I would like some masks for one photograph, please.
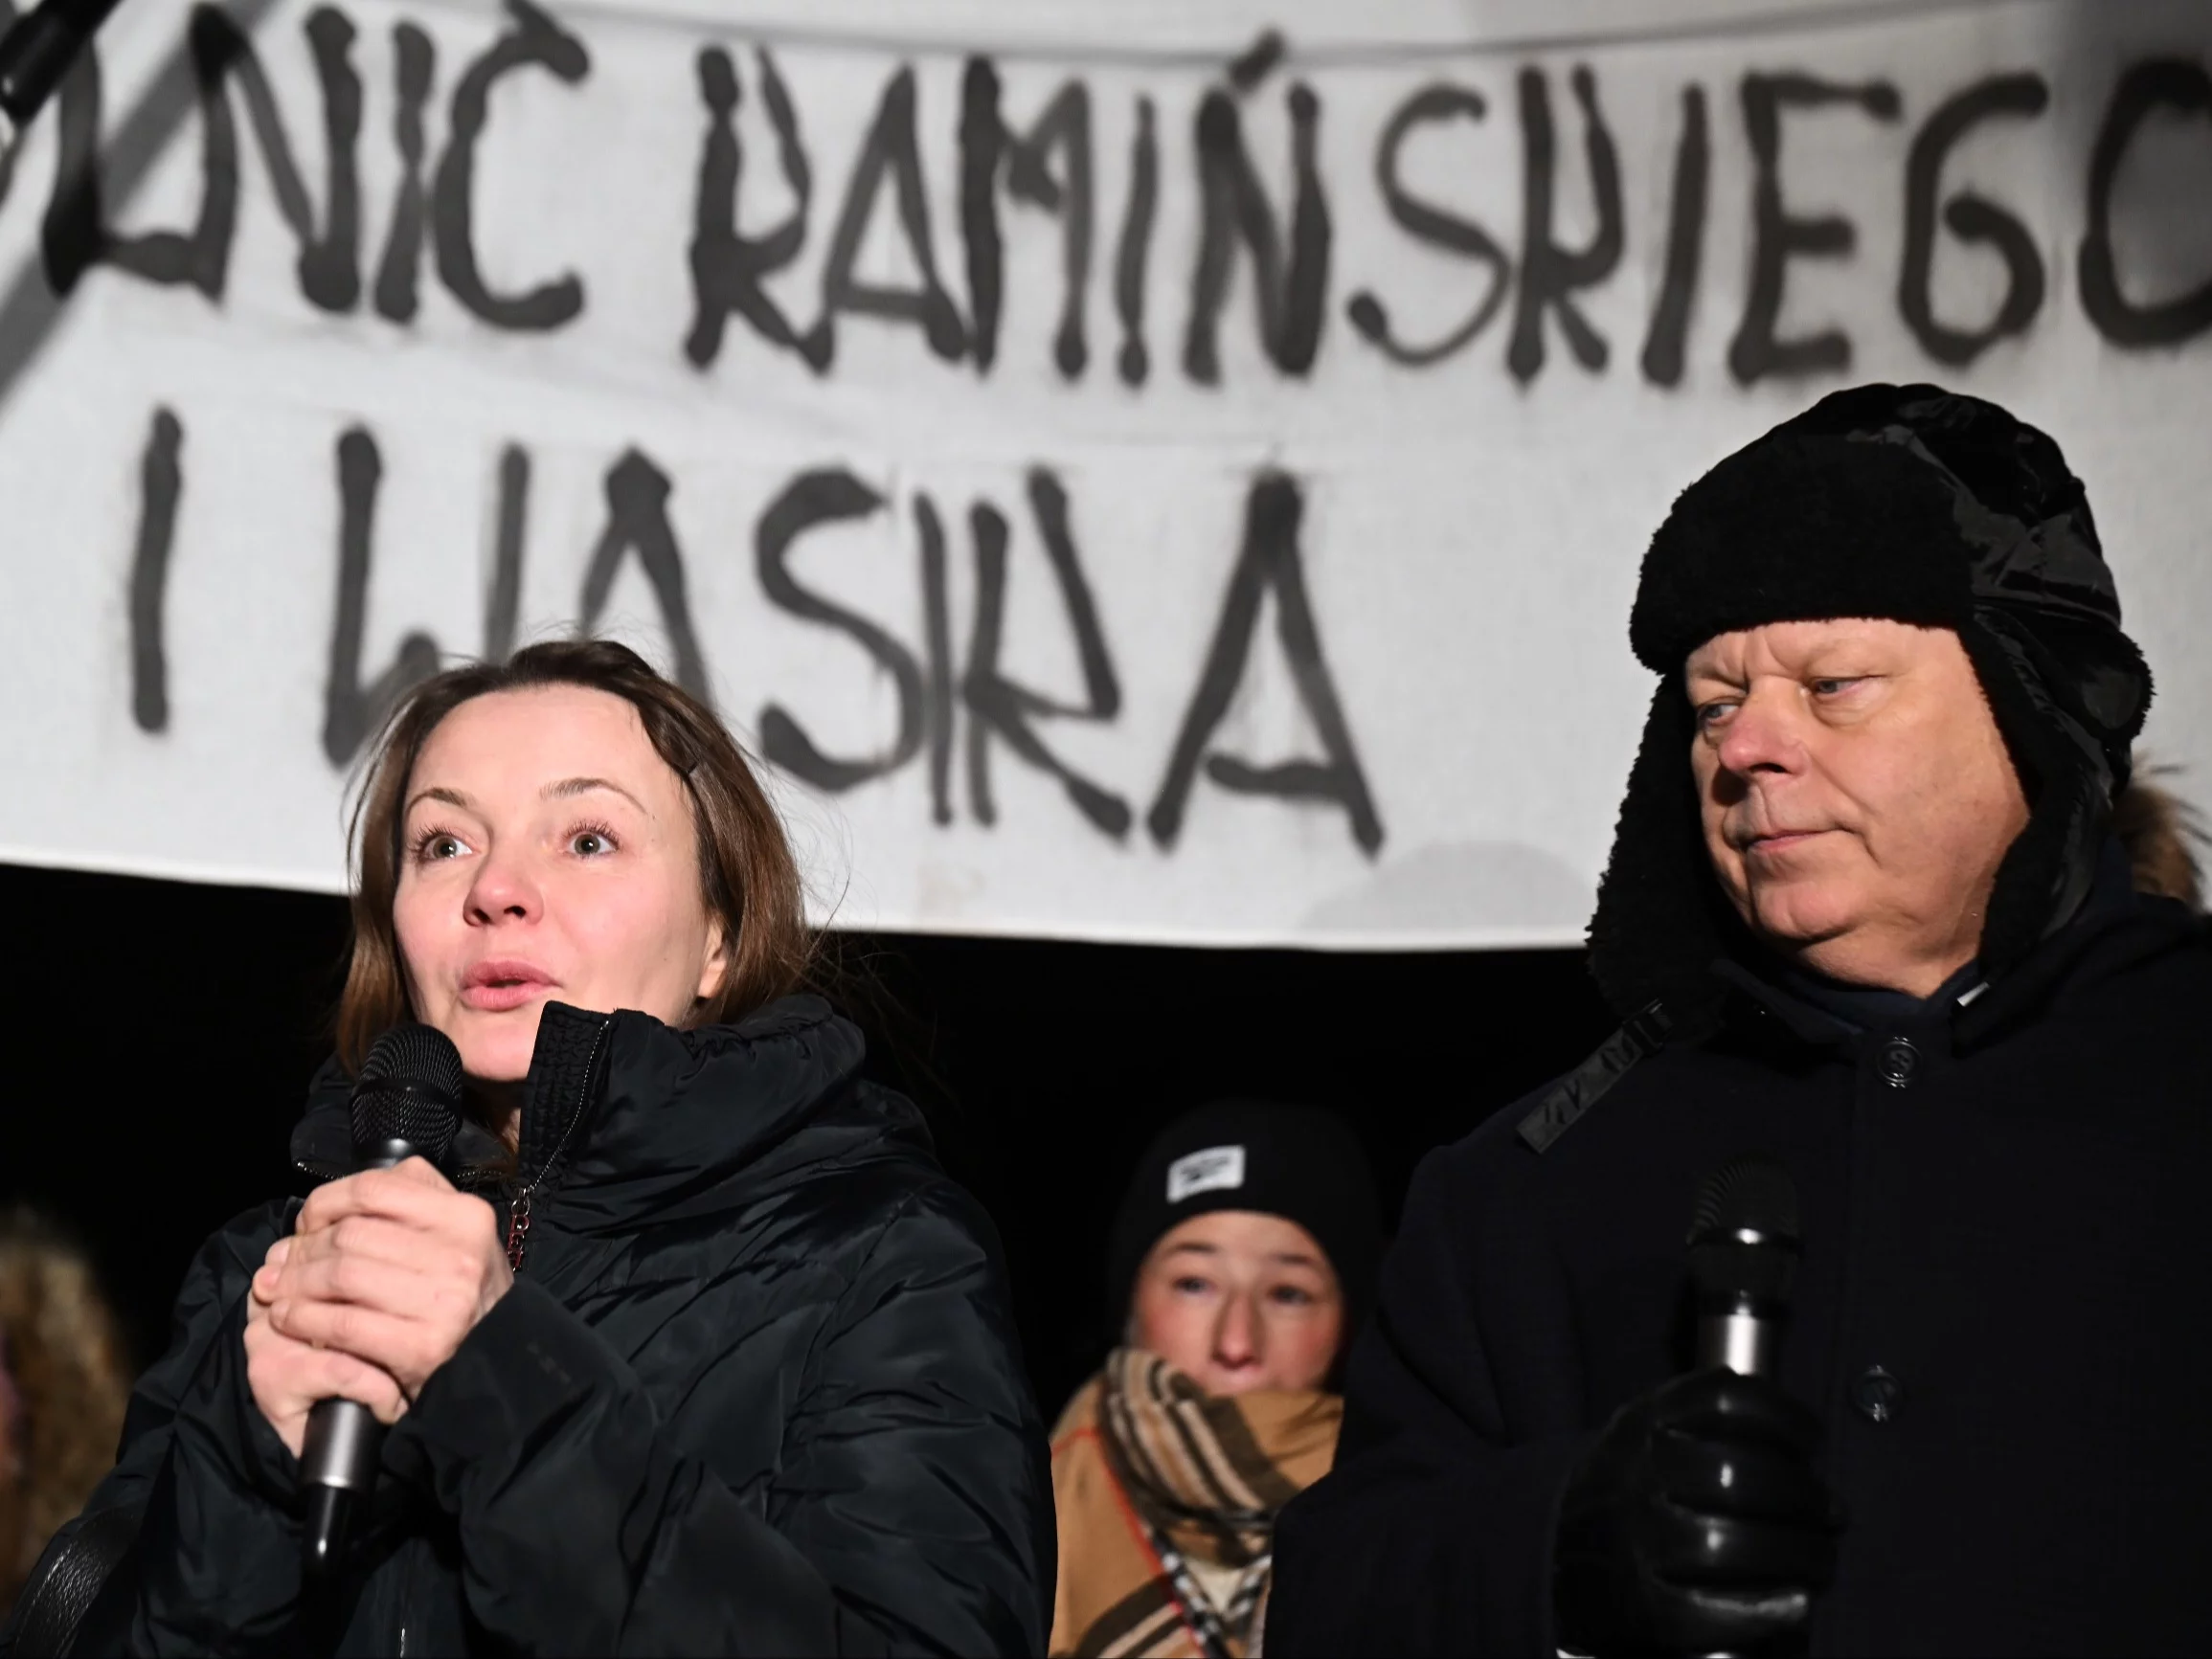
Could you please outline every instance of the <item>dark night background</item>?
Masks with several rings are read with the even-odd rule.
[[[1196,950],[899,935],[837,935],[842,973],[864,993],[846,998],[869,1028],[874,1071],[923,1103],[947,1167],[989,1207],[1005,1244],[1023,1335],[1042,1408],[1050,1418],[1101,1354],[1103,1240],[1121,1184],[1147,1136],[1181,1109],[1228,1093],[1315,1102],[1340,1110],[1364,1136],[1392,1216],[1418,1156],[1580,1059],[1611,1027],[1574,951],[1383,954]],[[0,1201],[32,1200],[89,1245],[141,1366],[164,1341],[169,1305],[195,1245],[227,1218],[271,1196],[303,1189],[285,1153],[305,1081],[324,1056],[347,935],[344,901],[331,897],[0,866],[10,1046]]]

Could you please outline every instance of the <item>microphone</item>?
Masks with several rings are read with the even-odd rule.
[[[1723,1164],[1709,1175],[1698,1193],[1688,1238],[1688,1267],[1696,1314],[1695,1369],[1724,1368],[1747,1376],[1775,1378],[1791,1289],[1801,1250],[1798,1197],[1792,1178],[1780,1161],[1766,1155],[1745,1155]]]
[[[0,164],[12,152],[29,123],[50,99],[82,49],[114,10],[119,0],[45,0],[0,36]]]
[[[356,1079],[350,1104],[355,1170],[389,1168],[416,1155],[440,1164],[457,1132],[463,1078],[461,1057],[452,1042],[435,1028],[414,1023],[388,1031],[373,1043]],[[318,1401],[308,1412],[298,1478],[305,1508],[304,1569],[310,1581],[329,1581],[343,1557],[352,1511],[374,1482],[384,1427],[368,1407],[350,1400],[332,1398]]]
[[[1698,1193],[1688,1237],[1688,1267],[1697,1322],[1694,1348],[1694,1370],[1727,1369],[1747,1377],[1776,1378],[1781,1335],[1788,1317],[1788,1301],[1801,1249],[1798,1197],[1791,1176],[1778,1160],[1766,1155],[1742,1155],[1710,1173]],[[1710,1650],[1694,1659],[1748,1659],[1742,1652]]]

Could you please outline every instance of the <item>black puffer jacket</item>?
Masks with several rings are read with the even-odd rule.
[[[634,1012],[606,1017],[549,1005],[528,1083],[516,1176],[491,1192],[528,1230],[518,1281],[428,1383],[392,1436],[341,1651],[642,1653],[1039,1652],[1047,1637],[1054,1545],[1046,1440],[1021,1370],[993,1229],[975,1203],[938,1171],[914,1108],[859,1079],[861,1035],[813,998],[790,998],[733,1026],[682,1034]],[[293,1493],[295,1464],[255,1407],[244,1378],[243,1306],[249,1277],[299,1207],[291,1201],[243,1216],[211,1240],[186,1279],[172,1347],[136,1391],[119,1467],[87,1509],[144,1504],[140,1542],[86,1627],[93,1641],[143,1652],[299,1651],[300,1537]],[[346,1155],[345,1087],[333,1069],[321,1079],[294,1151],[309,1168]]]
[[[1338,1465],[1280,1517],[1268,1653],[1553,1654],[1551,1542],[1569,1471],[1613,1411],[1684,1367],[1683,1242],[1697,1187],[1718,1163],[1749,1151],[1781,1156],[1802,1191],[1806,1249],[1783,1356],[1783,1384],[1826,1420],[1825,1475],[1848,1514],[1835,1584],[1815,1603],[1814,1654],[2206,1653],[2212,1637],[2212,949],[2202,921],[2170,901],[2121,897],[2073,924],[1972,1001],[1885,1012],[1874,997],[1855,1021],[1739,968],[1722,1029],[1636,1062],[1570,1124],[1573,1093],[1515,1107],[1421,1166],[1385,1275],[1378,1316],[1352,1354]],[[1598,1061],[1581,1073],[1585,1100],[1619,1065]]]

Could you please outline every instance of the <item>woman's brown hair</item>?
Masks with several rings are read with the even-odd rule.
[[[621,697],[636,709],[654,750],[681,777],[692,806],[706,908],[722,925],[730,961],[721,988],[695,1012],[693,1024],[731,1020],[807,982],[815,944],[805,917],[801,879],[779,819],[739,745],[705,704],[666,679],[627,647],[599,639],[531,644],[501,663],[472,662],[447,670],[422,683],[404,698],[383,728],[353,812],[349,845],[353,868],[350,962],[335,1022],[338,1056],[349,1071],[357,1070],[374,1038],[411,1014],[394,920],[407,785],[422,747],[438,725],[460,705],[489,693],[571,684]]]

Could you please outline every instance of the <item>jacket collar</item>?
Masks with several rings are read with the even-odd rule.
[[[525,1087],[519,1148],[511,1159],[499,1138],[471,1121],[458,1134],[444,1172],[464,1189],[530,1191],[558,1205],[561,1225],[583,1232],[716,1211],[750,1194],[779,1167],[779,1153],[801,1127],[819,1119],[826,1103],[853,1092],[866,1048],[860,1032],[817,998],[782,998],[733,1024],[680,1031],[640,1012],[594,1013],[548,1002]],[[292,1140],[293,1160],[307,1174],[328,1179],[352,1168],[349,1079],[333,1059],[319,1071]],[[831,1152],[838,1130],[853,1142],[881,1138],[888,1130],[927,1138],[914,1109],[871,1090],[870,1109],[848,1113],[827,1139],[810,1140],[809,1159]]]
[[[1919,1001],[1839,989],[1840,996],[1770,960],[1749,961],[1727,956],[1713,962],[1711,973],[1731,994],[1722,1016],[1725,1024],[1747,1008],[1762,1009],[1801,1043],[1816,1046],[1846,1046],[1866,1030],[1881,1036],[1899,1030],[1942,1028],[1950,1048],[1962,1052],[1985,1045],[2038,1018],[2079,989],[2150,957],[2203,938],[2204,921],[2175,901],[2135,894],[2127,885],[2125,862],[2108,857],[2105,872],[2080,913],[2011,970],[1991,982],[1964,970],[1932,996]]]

